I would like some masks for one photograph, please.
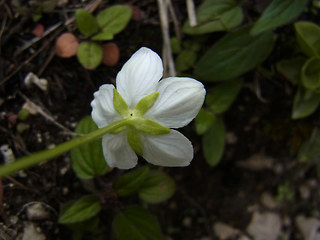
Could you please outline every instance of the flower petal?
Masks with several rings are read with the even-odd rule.
[[[114,108],[113,101],[113,92],[114,86],[111,84],[103,84],[99,89],[99,90],[94,93],[94,99],[91,103],[92,109],[92,118],[99,128],[103,127],[117,120],[121,120],[121,117],[116,111]]]
[[[146,113],[144,117],[157,122],[162,125],[169,128],[179,128],[185,126],[195,118],[203,104],[206,92],[202,83],[198,81],[191,78],[181,77],[172,77],[161,80],[159,83],[157,91],[159,91],[159,96],[154,104]]]
[[[135,167],[137,163],[138,158],[137,156],[128,144],[126,136],[126,131],[124,131],[118,134],[108,134],[103,137],[102,142],[104,156],[107,162],[110,167],[116,167],[120,169],[129,169]]]
[[[171,130],[170,134],[156,135],[141,134],[143,145],[143,157],[150,163],[161,166],[176,167],[185,166],[189,165],[193,157],[193,148],[191,142],[182,134],[175,130]]]
[[[163,71],[162,61],[158,54],[154,52],[150,49],[142,47],[135,53],[132,56],[124,65],[121,70],[118,74],[116,80],[116,86],[118,91],[127,103],[132,110],[140,99],[154,92],[158,84],[158,81],[161,79]]]

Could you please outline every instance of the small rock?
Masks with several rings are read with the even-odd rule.
[[[63,195],[67,195],[69,192],[69,188],[67,187],[63,187],[62,190]]]
[[[45,240],[46,238],[44,234],[38,231],[37,232],[37,227],[32,223],[28,222],[30,223],[26,223],[24,229],[23,233],[22,240]]]
[[[261,202],[263,205],[271,210],[273,210],[279,207],[279,205],[270,193],[264,192],[266,193],[262,193],[261,198]]]
[[[320,231],[319,233],[320,225],[320,220],[315,218],[307,218],[303,216],[300,215],[295,218],[296,223],[304,238],[304,240],[319,240],[320,238]]]
[[[182,225],[188,228],[191,227],[192,223],[192,221],[191,217],[185,217],[183,220]]]
[[[226,136],[226,140],[228,144],[235,144],[238,140],[237,135],[236,137],[235,133],[231,132],[227,132]]]
[[[253,154],[249,159],[242,161],[238,162],[237,165],[238,166],[242,168],[246,168],[246,169],[258,171],[268,169],[272,169],[274,160],[273,158],[265,156],[261,154]]]
[[[13,152],[11,148],[10,149],[9,145],[5,144],[5,145],[0,146],[0,151],[3,156],[4,160],[4,161],[6,164],[11,163],[15,161],[15,157]]]
[[[280,235],[281,225],[281,221],[280,216],[276,214],[271,212],[260,213],[258,212],[254,212],[250,223],[248,227],[247,228],[248,233],[256,240],[276,240]]]
[[[37,202],[27,207],[27,216],[29,220],[41,220],[48,219],[49,217],[49,213],[44,207],[42,203]]]
[[[213,225],[213,229],[215,233],[218,237],[221,240],[229,239],[232,238],[232,239],[236,237],[240,232],[239,230],[232,227],[226,224],[219,222],[218,222]]]
[[[29,87],[33,84],[37,85],[41,90],[46,91],[48,90],[48,81],[46,79],[42,78],[40,78],[35,74],[31,72],[29,72],[26,76],[24,80],[24,82],[27,87]]]
[[[304,185],[299,186],[299,192],[302,199],[307,200],[310,198],[310,194],[311,194],[309,186],[308,186],[304,184]]]

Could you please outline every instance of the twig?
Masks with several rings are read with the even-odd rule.
[[[58,212],[52,207],[44,202],[36,201],[32,201],[30,202],[29,202],[23,205],[22,207],[16,215],[17,216],[19,216],[25,209],[31,205],[37,204],[39,203],[43,205],[44,207],[45,205],[45,208],[50,210],[52,212],[57,216],[58,214]]]
[[[5,177],[16,185],[20,187],[22,189],[34,192],[35,193],[38,195],[40,195],[40,192],[37,190],[33,188],[29,187],[26,186],[18,181],[12,177],[11,176],[7,176]]]
[[[48,65],[51,61],[55,55],[56,51],[57,50],[53,49],[50,54],[47,58],[44,63],[38,71],[37,74],[37,76],[41,76],[41,75],[45,70]]]
[[[193,0],[186,0],[187,10],[190,26],[193,27],[197,25],[197,20],[195,10],[195,6]]]
[[[0,127],[0,131],[4,132],[5,134],[9,135],[9,137],[13,139],[15,147],[22,151],[23,153],[28,154],[29,154],[29,151],[27,151],[24,141],[22,140],[20,136],[19,137],[14,135],[12,132],[1,126]]]
[[[172,53],[170,42],[169,28],[168,15],[168,6],[167,1],[171,1],[169,0],[158,0],[159,12],[161,25],[163,40],[163,47],[164,73],[164,77],[168,76],[175,76],[176,74]]]
[[[36,37],[32,39],[17,50],[14,54],[15,57],[25,50],[30,47],[37,42],[41,40],[54,31],[62,25],[62,22],[58,22],[58,23],[54,25],[47,29],[41,37]]]
[[[16,74],[27,64],[39,54],[48,46],[51,41],[51,40],[45,43],[31,56],[27,59],[21,64],[12,72],[5,78],[0,82],[0,86],[7,82],[8,80]]]
[[[172,4],[171,1],[167,1],[169,12],[172,18],[172,19],[174,26],[175,34],[180,41],[182,37],[181,35],[181,31],[180,24],[177,18]]]
[[[72,136],[78,136],[78,134],[73,132],[65,127],[61,124],[56,121],[53,117],[48,114],[39,106],[33,102],[23,94],[20,92],[18,92],[19,95],[34,108],[35,108],[38,113],[46,119],[55,125],[60,128],[65,132]]]

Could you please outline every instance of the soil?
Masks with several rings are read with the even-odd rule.
[[[244,76],[246,84],[236,101],[224,116],[227,132],[227,144],[223,159],[216,167],[210,167],[206,162],[201,151],[201,137],[196,135],[194,123],[180,130],[194,143],[195,155],[190,166],[185,168],[163,168],[176,182],[176,194],[164,203],[148,206],[149,210],[156,216],[167,239],[247,239],[253,239],[248,230],[255,212],[272,212],[280,216],[282,222],[281,239],[305,239],[296,222],[296,217],[300,215],[319,218],[320,195],[319,190],[319,180],[314,166],[296,161],[296,155],[303,141],[309,138],[314,128],[319,125],[320,111],[305,120],[293,121],[290,116],[294,87],[280,76],[269,78],[257,72],[251,72]],[[27,1],[20,1],[22,7],[28,7],[27,13],[19,16],[12,2],[4,0],[0,4],[1,27],[0,34],[1,51],[0,56],[0,147],[7,146],[8,150],[16,158],[51,147],[72,138],[72,133],[78,121],[91,112],[90,104],[94,93],[103,83],[115,83],[116,74],[130,55],[142,46],[146,46],[161,54],[162,38],[156,0],[133,1],[110,1],[99,4],[100,9],[115,3],[132,3],[142,11],[142,17],[137,21],[131,20],[124,31],[115,36],[113,41],[120,47],[121,59],[115,67],[100,66],[95,70],[85,70],[74,57],[67,59],[58,58],[54,54],[54,46],[57,35],[69,31],[79,34],[74,28],[73,24],[67,26],[61,25],[48,35],[21,51],[23,45],[30,42],[34,37],[32,30],[40,22],[46,29],[60,22],[64,23],[77,9],[87,5],[88,1],[70,1],[64,6],[45,13],[37,23],[32,20],[33,5]],[[81,181],[71,169],[69,153],[58,158],[4,178],[0,182],[0,239],[23,239],[24,228],[28,222],[33,223],[46,239],[71,239],[73,231],[57,222],[61,208],[68,201],[77,199],[88,193],[87,186],[90,182]],[[114,169],[111,173],[93,180],[109,194],[105,199],[102,217],[104,239],[114,239],[111,223],[115,205],[122,204],[141,203],[137,198],[126,200],[118,199],[110,188],[113,178],[125,172]],[[27,208],[36,202],[40,202],[50,215],[43,220],[30,220],[27,214]],[[48,90],[44,91],[34,85],[28,86],[23,82],[29,71],[48,81]],[[18,114],[24,104],[29,101],[37,105],[45,114],[30,114],[26,120],[19,119]],[[179,21],[183,22],[187,18],[184,0],[172,1]],[[221,237],[213,226],[217,223],[223,223],[237,230],[236,234]],[[285,185],[293,194],[290,198],[283,197],[279,188]],[[267,192],[274,201],[275,207],[265,204],[263,197]],[[288,52],[276,49],[272,55],[280,59]],[[248,12],[253,10],[258,1],[248,1]],[[16,128],[22,123],[27,128],[21,132]],[[255,88],[257,82],[261,97]],[[207,90],[214,85],[207,84]],[[139,164],[143,165],[145,161],[141,159]],[[4,163],[4,154],[0,160]]]

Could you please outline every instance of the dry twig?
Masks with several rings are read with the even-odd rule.
[[[164,73],[164,77],[168,76],[175,76],[176,74],[172,53],[170,42],[169,28],[168,15],[168,2],[171,0],[158,0],[159,12],[161,25],[163,40],[163,55]]]

